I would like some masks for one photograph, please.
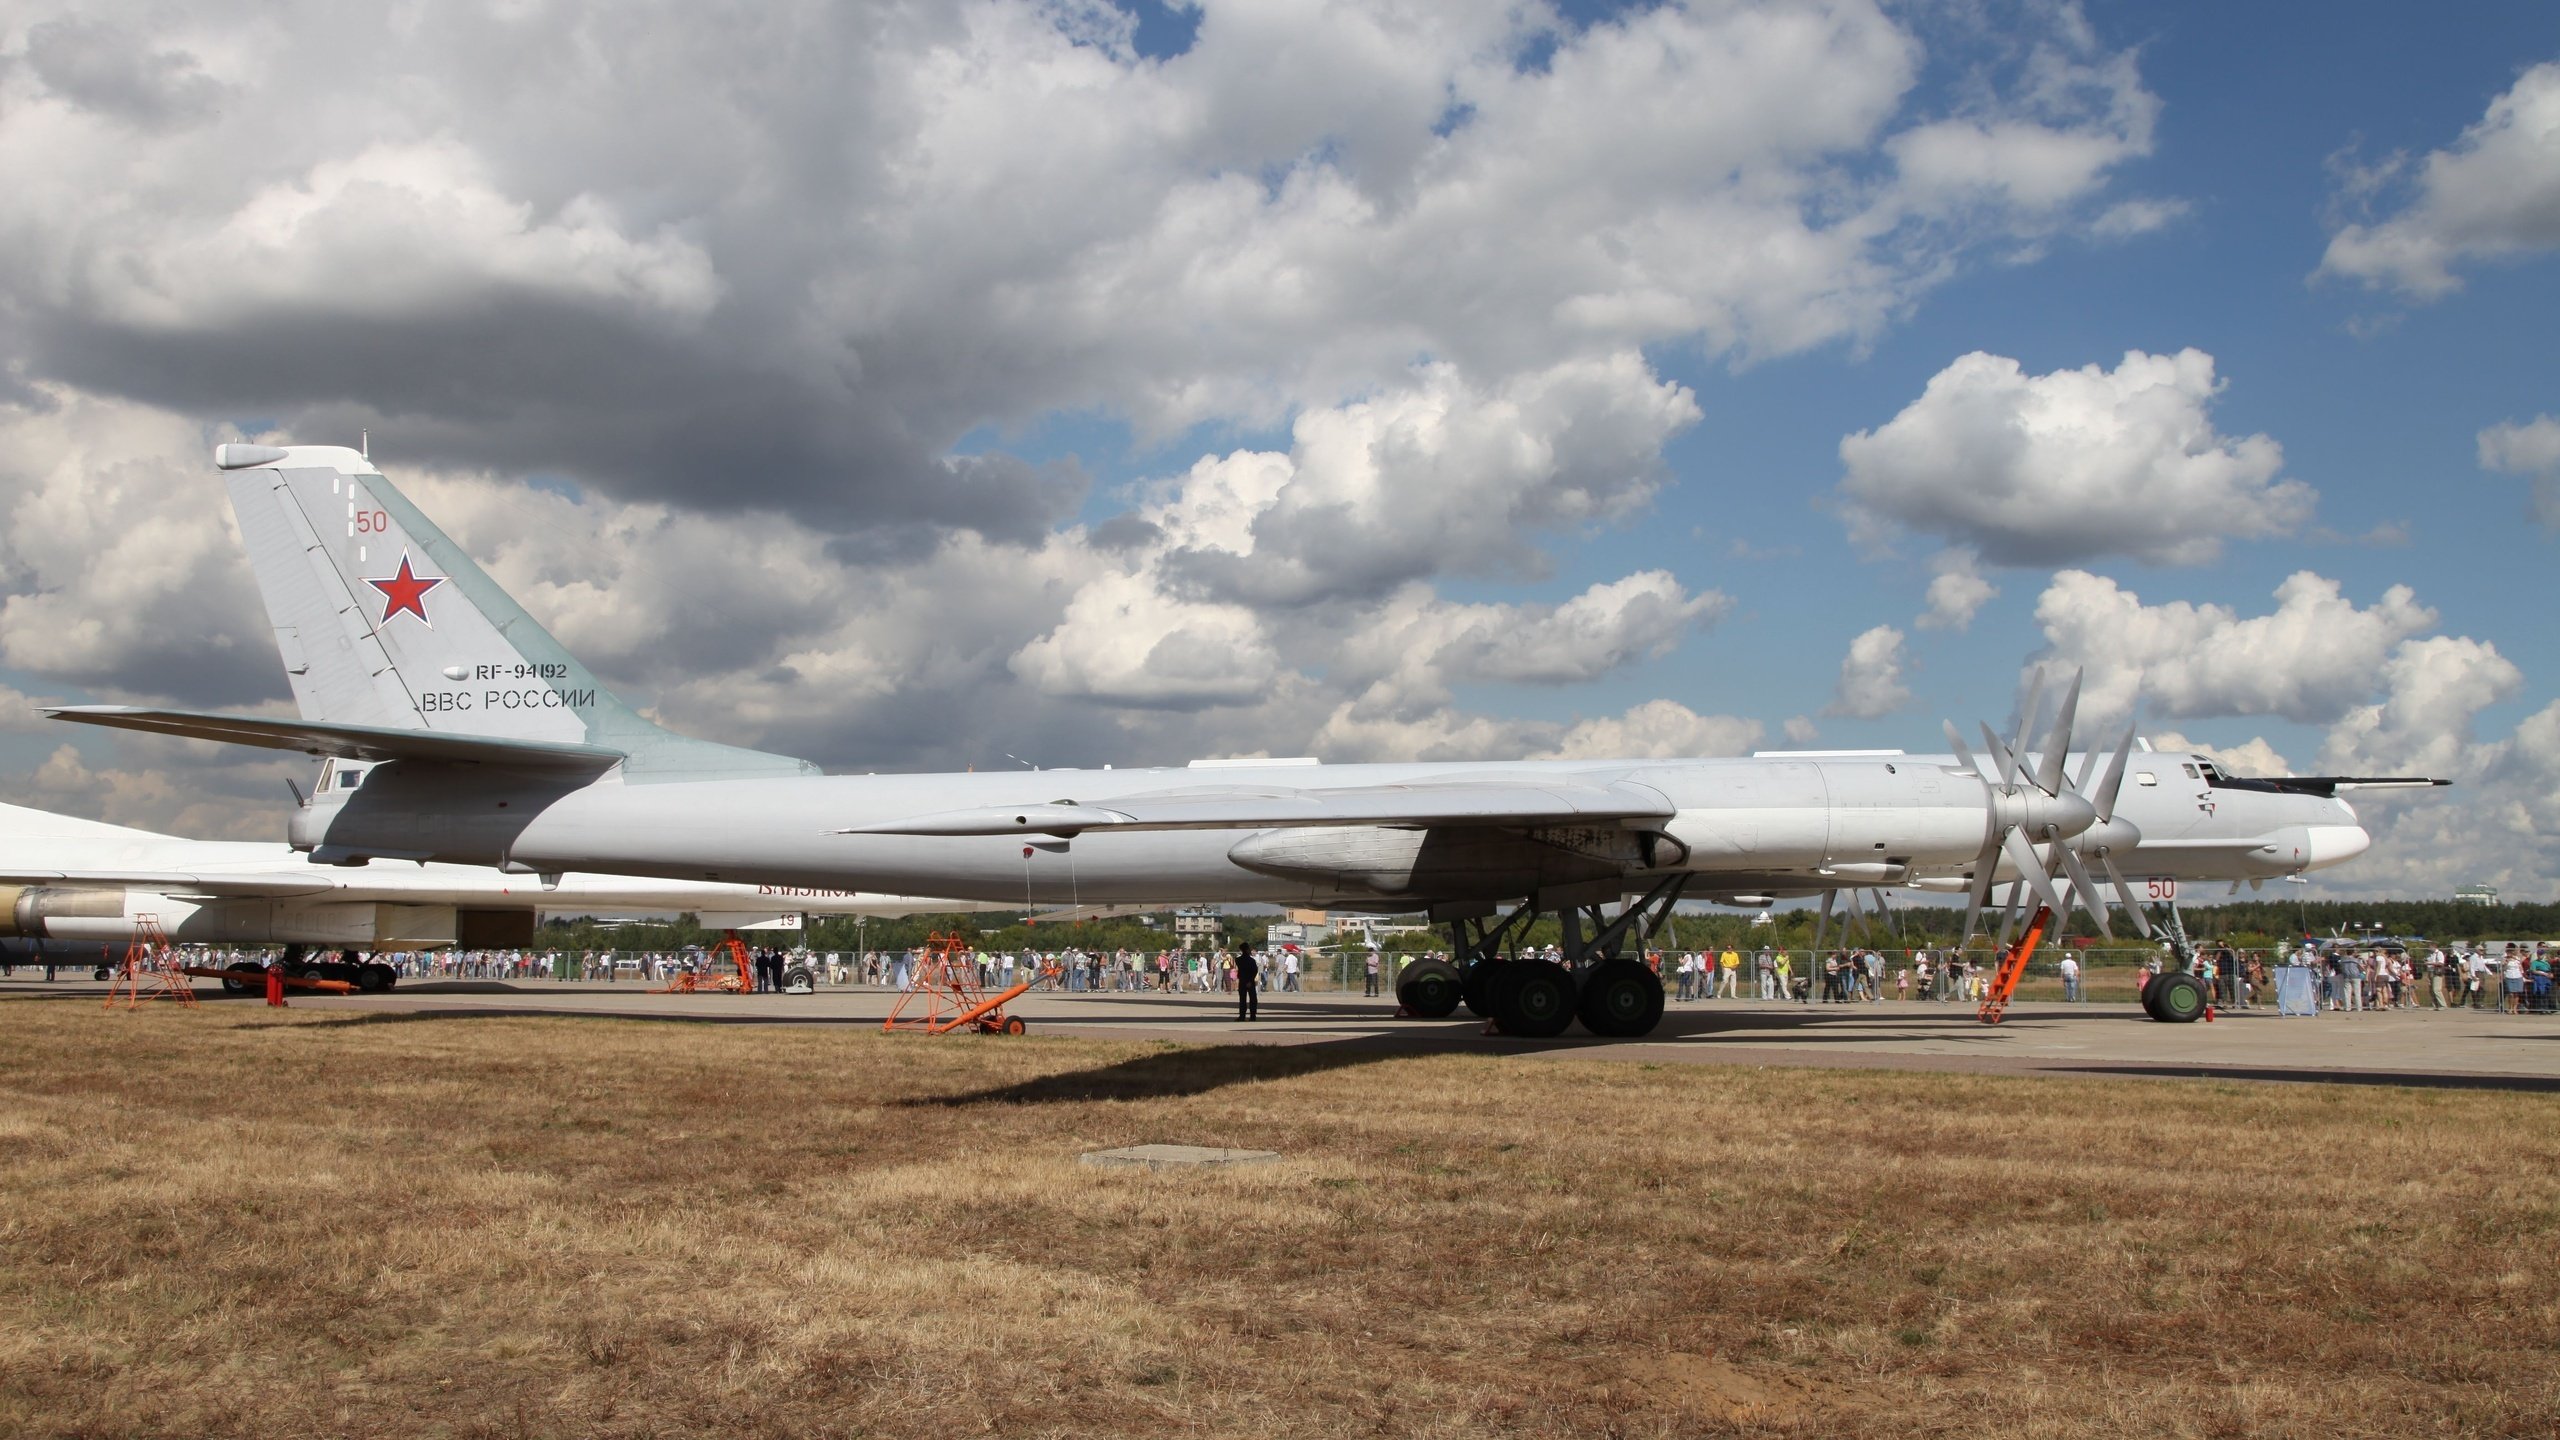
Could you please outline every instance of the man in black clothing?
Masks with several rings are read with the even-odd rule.
[[[1240,1021],[1258,1020],[1258,985],[1260,965],[1249,943],[1240,943],[1235,954],[1235,968]]]

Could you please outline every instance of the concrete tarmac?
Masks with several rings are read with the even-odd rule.
[[[2560,1092],[2560,1016],[2417,1010],[2284,1018],[2269,1010],[2220,1013],[2213,1023],[2158,1025],[2130,1004],[2021,1004],[1998,1027],[1979,1024],[1970,1006],[1898,1001],[1836,1005],[1738,1001],[1674,1003],[1657,1033],[1642,1041],[1601,1041],[1575,1031],[1543,1042],[1489,1035],[1467,1014],[1443,1022],[1396,1019],[1393,1002],[1320,992],[1266,995],[1260,1022],[1238,1023],[1232,996],[1043,992],[1014,1002],[1032,1034],[1188,1043],[1320,1046],[1358,1053],[1471,1053],[1648,1062],[2446,1086]],[[658,995],[637,984],[415,980],[383,996],[297,995],[290,1002],[300,1009],[452,1016],[563,1014],[670,1022],[878,1027],[895,1006],[899,992],[871,987],[827,987],[812,995]],[[0,1003],[49,999],[99,1004],[108,986],[85,979],[28,980],[0,981]],[[200,982],[199,995],[219,997],[219,984]],[[214,1003],[263,1003],[253,995]]]

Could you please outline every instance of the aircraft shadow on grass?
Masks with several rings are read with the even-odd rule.
[[[1298,1044],[1182,1045],[1096,1067],[952,1095],[915,1097],[897,1102],[901,1108],[936,1109],[1191,1097],[1236,1084],[1293,1078],[1412,1055],[1410,1047],[1366,1038]]]

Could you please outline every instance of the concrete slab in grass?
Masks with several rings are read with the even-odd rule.
[[[1280,1159],[1278,1152],[1168,1144],[1146,1144],[1084,1153],[1080,1158],[1084,1165],[1157,1169],[1177,1169],[1232,1166],[1270,1162]]]

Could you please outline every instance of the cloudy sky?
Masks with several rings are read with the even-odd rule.
[[[1740,753],[1755,747],[1931,745],[1939,717],[2006,719],[2031,666],[2086,666],[2098,726],[2127,714],[2261,771],[2432,772],[2456,790],[2375,810],[2384,843],[2322,891],[2433,894],[2472,880],[2547,899],[2560,872],[2560,637],[2546,590],[2560,514],[2560,13],[2545,3],[2291,7],[2024,0],[1653,5],[1141,3],[260,5],[27,0],[0,9],[0,678],[0,795],[198,834],[274,834],[291,762],[35,722],[34,699],[283,709],[286,692],[206,451],[225,438],[348,444],[369,428],[378,462],[598,670],[676,727],[859,769],[1158,763],[1253,752],[1353,759]]]

